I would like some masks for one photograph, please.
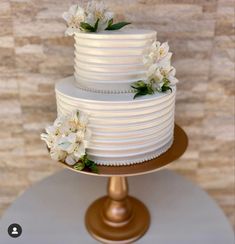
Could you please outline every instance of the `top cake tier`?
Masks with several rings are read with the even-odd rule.
[[[150,48],[152,44],[156,39],[156,31],[148,30],[140,30],[128,29],[130,30],[106,31],[98,33],[75,33],[75,77],[77,86],[83,89],[96,92],[111,93],[122,93],[131,92],[131,84],[136,81],[146,79],[146,73],[147,69],[144,65],[143,61],[144,55],[148,54]]]

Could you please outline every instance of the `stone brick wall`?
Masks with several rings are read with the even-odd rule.
[[[158,37],[159,41],[168,40],[174,55],[173,59],[180,82],[178,87],[176,120],[187,132],[190,140],[189,147],[184,156],[170,167],[196,182],[206,190],[218,203],[224,210],[228,217],[233,223],[234,194],[233,196],[234,184],[234,88],[233,84],[234,74],[234,0],[125,0],[116,1],[106,1],[114,10],[120,19],[128,20],[138,27],[154,29],[158,31]],[[55,119],[56,113],[54,90],[54,84],[60,78],[65,77],[73,73],[73,39],[62,36],[65,28],[61,15],[75,0],[0,0],[0,154],[0,214],[23,191],[35,182],[59,170],[60,166],[50,160],[44,145],[39,139],[39,135],[45,126]]]

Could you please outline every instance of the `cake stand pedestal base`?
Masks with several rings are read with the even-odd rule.
[[[150,216],[148,211],[146,207],[142,202],[135,198],[128,196],[128,185],[126,177],[117,176],[109,177],[108,188],[108,196],[100,198],[90,205],[86,213],[85,221],[87,229],[94,238],[103,243],[132,243],[139,238],[144,235],[148,228],[150,223]]]

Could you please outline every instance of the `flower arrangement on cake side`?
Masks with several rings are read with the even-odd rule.
[[[53,125],[46,127],[46,133],[41,133],[41,139],[45,141],[50,153],[51,158],[58,161],[65,163],[71,166],[77,170],[82,170],[86,168],[90,169],[93,173],[98,173],[97,167],[95,163],[89,159],[86,153],[87,148],[91,137],[91,130],[87,127],[89,118],[88,114],[84,112],[78,110],[66,116],[62,116],[57,118],[53,124]]]
[[[152,45],[150,49],[148,54],[144,57],[143,62],[147,69],[147,80],[140,80],[132,84],[131,88],[132,87],[135,91],[134,99],[137,97],[149,94],[153,94],[156,92],[164,92],[171,91],[173,86],[178,82],[177,78],[175,76],[176,72],[175,68],[171,64],[171,60],[172,54],[169,50],[169,46],[167,42],[161,44],[159,41],[155,41]]]
[[[81,5],[77,4],[70,7],[68,12],[64,12],[62,16],[67,23],[68,28],[65,33],[67,35],[73,35],[77,32],[98,32],[102,31],[107,30],[107,31],[118,30],[131,23],[128,22],[122,22],[114,23],[114,13],[110,11],[105,5],[103,1],[97,1],[93,0],[88,2],[86,6]]]

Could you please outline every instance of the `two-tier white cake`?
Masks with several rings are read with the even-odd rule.
[[[89,168],[92,172],[97,172],[96,164],[103,165],[127,165],[144,162],[159,156],[171,147],[174,135],[174,119],[176,88],[175,68],[171,64],[171,53],[167,42],[161,44],[156,39],[157,31],[149,30],[121,28],[131,23],[114,21],[114,13],[110,12],[103,2],[92,0],[84,6],[78,4],[70,7],[69,11],[62,14],[68,27],[65,34],[74,36],[75,42],[74,75],[58,82],[55,88],[57,104],[58,116],[54,124],[46,128],[46,132],[40,136],[46,142],[52,158],[71,165],[78,170]]]
[[[153,158],[158,156],[167,150],[171,145],[173,140],[174,122],[175,99],[176,89],[172,88],[172,92],[162,93],[157,93],[140,97],[134,100],[131,85],[134,82],[146,78],[146,68],[143,63],[143,58],[149,50],[156,37],[156,32],[147,30],[132,30],[114,31],[113,32],[91,33],[79,33],[75,35],[75,77],[70,77],[60,81],[56,85],[56,92],[58,115],[66,115],[77,109],[81,110],[89,114],[89,127],[92,132],[92,137],[87,150],[88,157],[98,164],[109,165],[121,165],[139,163]]]

